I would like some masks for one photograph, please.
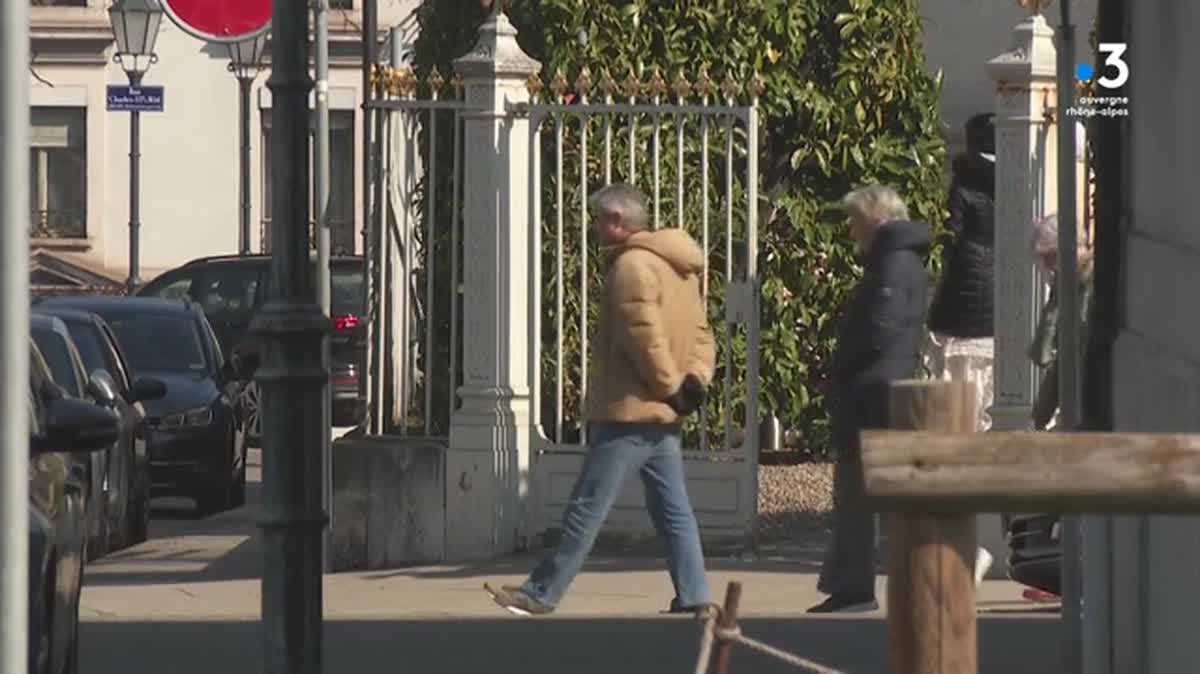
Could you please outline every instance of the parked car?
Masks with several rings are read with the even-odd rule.
[[[95,520],[90,529],[89,558],[93,559],[110,551],[146,541],[150,515],[150,483],[144,403],[164,396],[167,388],[162,381],[149,377],[133,378],[126,358],[108,324],[96,314],[66,308],[34,305],[33,314],[59,319],[65,326],[87,373],[87,392],[92,400],[114,410],[122,423],[117,446],[97,455],[104,461],[92,488]]]
[[[75,674],[79,669],[78,632],[79,595],[82,583],[87,532],[85,508],[85,476],[89,463],[87,453],[111,447],[118,439],[119,421],[113,411],[66,394],[54,380],[47,362],[31,338],[28,390],[29,424],[29,588],[28,671],[32,674]]]
[[[261,360],[262,342],[248,331],[251,319],[265,302],[270,274],[270,255],[201,257],[160,275],[138,291],[139,296],[192,299],[203,307],[228,357],[238,359],[245,369],[246,380],[243,392],[243,404],[247,412],[251,444],[260,444],[259,387],[251,378]],[[331,258],[331,354],[332,420],[334,426],[350,426],[359,424],[366,410],[359,388],[359,377],[365,370],[366,346],[366,324],[362,317],[365,304],[364,263],[362,257],[338,256]]]
[[[239,375],[222,353],[217,338],[202,309],[190,301],[139,297],[79,296],[47,298],[38,307],[72,308],[97,314],[110,326],[135,378],[150,377],[166,384],[166,396],[145,402],[152,495],[176,495],[195,499],[200,514],[209,514],[244,504],[247,450],[244,415],[239,405]]]
[[[1010,518],[1007,536],[1010,550],[1009,563],[1009,576],[1013,581],[1056,595],[1061,595],[1061,534],[1060,516],[1053,514],[1033,514],[1029,515],[1016,515]]]

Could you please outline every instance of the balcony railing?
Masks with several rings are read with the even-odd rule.
[[[84,214],[71,211],[53,210],[32,211],[30,237],[35,240],[58,239],[81,239],[86,238],[86,222]]]

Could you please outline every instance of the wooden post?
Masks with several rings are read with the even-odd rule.
[[[732,581],[728,585],[722,614],[718,622],[718,626],[728,629],[735,628],[742,587],[740,582]],[[715,669],[715,674],[728,674],[729,662],[734,643],[722,640],[718,642],[714,653]]]
[[[892,674],[977,674],[977,645],[975,592],[973,568],[976,551],[975,514],[922,514],[905,512],[890,515],[887,599],[889,670]],[[971,433],[977,429],[977,402],[974,390],[968,382],[902,381],[893,383],[889,399],[890,427],[897,430],[919,430],[946,433]]]

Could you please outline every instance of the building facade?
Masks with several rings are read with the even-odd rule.
[[[37,285],[85,285],[122,280],[128,275],[130,114],[106,111],[106,85],[128,83],[125,73],[113,59],[113,36],[108,17],[109,0],[31,0],[30,115],[32,281]],[[196,257],[237,252],[239,240],[239,113],[237,80],[229,70],[229,47],[198,41],[164,17],[155,49],[158,58],[145,75],[143,84],[164,86],[164,111],[141,113],[141,277],[143,281]],[[360,251],[361,171],[361,0],[330,0],[330,67],[331,185],[329,211],[335,251]],[[271,215],[269,138],[270,131],[269,48],[263,69],[253,83],[250,114],[251,142],[251,249],[256,252],[268,249]],[[397,25],[410,14],[416,0],[381,0],[379,26]]]

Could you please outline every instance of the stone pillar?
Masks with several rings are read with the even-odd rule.
[[[463,140],[469,156],[464,163],[463,385],[459,390],[461,406],[452,417],[446,469],[446,556],[449,561],[489,558],[513,551],[523,538],[525,497],[528,491],[531,446],[529,360],[529,251],[530,209],[529,196],[530,136],[528,119],[514,109],[530,99],[524,81],[542,67],[518,47],[515,28],[501,11],[496,10],[481,27],[474,50],[455,61],[455,69],[464,79],[466,101],[474,110],[465,117]]]
[[[1054,135],[1046,111],[1055,105],[1056,52],[1052,30],[1041,14],[1033,14],[1015,28],[1013,49],[988,62],[988,73],[997,82],[996,133],[995,321],[994,402],[991,412],[994,431],[1029,430],[1037,377],[1027,353],[1040,311],[1041,282],[1030,252],[1031,222],[1054,209]]]
[[[1031,411],[1037,384],[1037,372],[1028,355],[1043,297],[1042,282],[1034,265],[1030,248],[1031,224],[1036,218],[1055,209],[1054,133],[1045,112],[1055,105],[1056,52],[1052,30],[1041,13],[1033,13],[1014,28],[1012,49],[988,62],[987,71],[996,83],[996,164],[994,291],[994,401],[990,412],[993,431],[1029,430],[1032,426]],[[997,557],[989,577],[1004,577],[1007,546],[1000,517],[987,513],[978,520],[979,542]]]

